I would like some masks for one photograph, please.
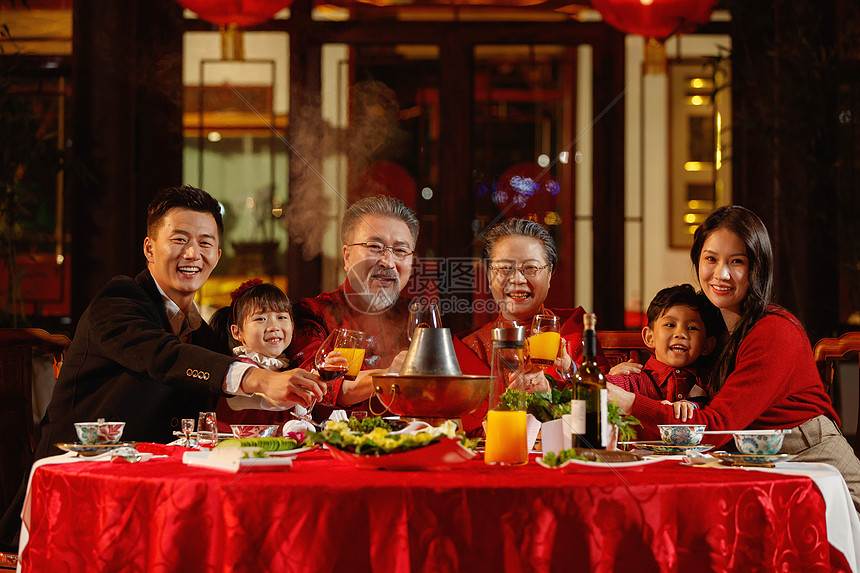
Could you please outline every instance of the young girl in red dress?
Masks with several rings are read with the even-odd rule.
[[[290,363],[283,354],[292,339],[293,329],[292,306],[286,294],[274,284],[265,283],[256,278],[245,282],[231,294],[233,301],[230,307],[231,317],[229,327],[230,335],[239,344],[231,350],[239,360],[268,370],[279,371],[288,369]],[[308,413],[301,405],[274,404],[262,395],[249,396],[235,396],[220,400],[217,412],[218,423],[225,431],[229,431],[229,424],[281,424],[293,418],[293,412],[300,418]]]

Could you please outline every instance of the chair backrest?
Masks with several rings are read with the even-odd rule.
[[[609,362],[610,367],[621,362],[632,360],[644,364],[650,355],[648,347],[645,345],[640,331],[598,331],[597,337],[604,354]]]
[[[858,356],[860,352],[860,332],[849,332],[838,338],[823,338],[816,343],[812,351],[827,392],[831,393],[837,367],[837,362]]]
[[[32,396],[32,365],[34,355],[50,354],[58,359],[69,345],[69,339],[62,335],[53,335],[41,329],[0,329],[0,436],[0,459],[3,463],[0,467],[0,511],[5,511],[14,497],[31,463],[37,437],[33,419]]]
[[[826,390],[830,397],[837,412],[844,411],[841,402],[841,393],[834,390],[834,383],[838,366],[838,362],[853,358],[856,362],[860,353],[860,332],[849,332],[838,338],[823,338],[816,343],[813,349],[813,354]],[[858,425],[855,431],[853,443],[855,454],[860,455],[860,413],[858,413]],[[860,367],[860,363],[856,364]]]

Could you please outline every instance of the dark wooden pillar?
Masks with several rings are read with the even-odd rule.
[[[600,319],[599,329],[620,330],[624,328],[624,256],[625,252],[624,227],[624,135],[625,131],[624,98],[624,34],[609,27],[594,45],[594,63],[593,146],[594,152],[593,253],[593,296],[594,310]],[[587,126],[579,126],[577,130],[582,131]]]
[[[456,24],[450,26],[441,44],[440,127],[440,204],[439,227],[445,231],[440,236],[439,255],[448,261],[469,258],[474,255],[474,240],[471,230],[472,219],[475,211],[474,197],[470,190],[472,162],[473,70],[473,45],[465,34],[459,32]],[[446,326],[457,332],[471,327],[471,313],[446,313]],[[465,297],[466,293],[458,293],[458,297]]]
[[[291,218],[297,217],[306,219],[315,215],[296,212],[296,205],[307,205],[310,200],[308,193],[322,193],[323,183],[319,178],[321,159],[319,152],[322,135],[322,120],[320,114],[321,76],[321,43],[315,40],[310,32],[313,27],[310,0],[298,0],[291,5],[290,32],[290,57],[289,74],[290,104],[287,140],[292,143],[301,141],[301,149],[292,149],[290,154],[289,195],[288,207],[291,211]],[[321,290],[322,262],[321,256],[317,255],[307,261],[303,254],[303,238],[291,228],[288,220],[289,245],[287,255],[288,295],[294,302],[300,298],[317,296]]]
[[[159,187],[181,183],[182,163],[182,83],[181,70],[182,36],[181,7],[171,0],[105,0],[98,2],[78,0],[74,4],[74,46],[72,84],[72,128],[69,140],[71,160],[68,166],[67,215],[71,235],[72,315],[76,320],[90,300],[110,278],[118,274],[133,275],[143,268],[142,242],[145,235],[145,206]]]

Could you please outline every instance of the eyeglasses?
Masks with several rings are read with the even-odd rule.
[[[525,277],[535,277],[550,265],[547,265],[540,266],[532,264],[525,264],[518,267],[511,265],[491,266],[490,270],[503,278],[510,278],[516,271],[520,271]]]
[[[404,246],[388,246],[378,242],[364,242],[349,244],[346,246],[362,246],[372,255],[378,257],[384,256],[386,252],[390,250],[395,259],[404,259],[413,255],[414,251]]]

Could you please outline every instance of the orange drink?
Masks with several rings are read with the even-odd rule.
[[[511,411],[489,410],[487,420],[487,433],[484,459],[487,464],[524,464],[528,462],[527,428],[526,411]]]
[[[546,331],[529,337],[528,344],[530,360],[535,364],[547,366],[552,365],[556,359],[558,355],[560,343],[560,332]]]
[[[361,348],[348,348],[336,347],[334,350],[341,352],[343,357],[346,359],[349,369],[344,378],[353,379],[353,381],[360,371],[363,364],[365,353],[365,349]]]

